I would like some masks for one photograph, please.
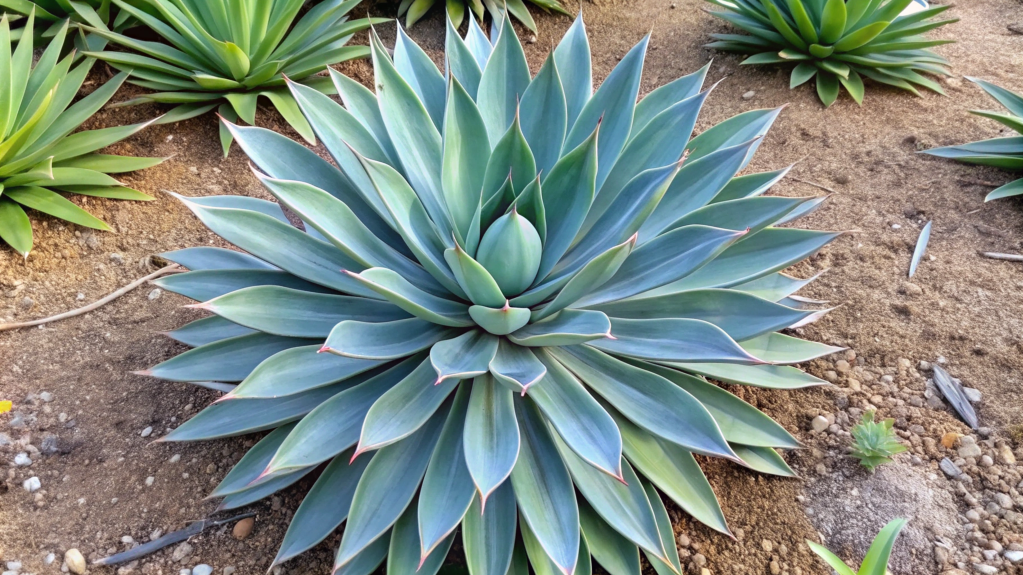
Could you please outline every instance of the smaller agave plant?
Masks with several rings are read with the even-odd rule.
[[[479,20],[483,20],[485,11],[488,11],[495,22],[499,21],[503,16],[507,12],[531,30],[536,32],[536,25],[523,0],[446,0],[447,13],[455,28],[459,28],[465,16],[467,6]],[[426,14],[439,0],[403,0],[399,6],[398,17],[404,15],[406,19],[406,26],[410,27]],[[561,4],[560,0],[528,0],[548,13],[555,12],[568,15],[568,13]]]
[[[945,40],[929,40],[922,35],[928,31],[958,19],[932,21],[931,18],[947,10],[951,5],[938,6],[906,15],[900,15],[914,0],[767,0],[707,0],[726,10],[709,12],[750,34],[713,34],[714,41],[708,47],[750,55],[742,64],[796,64],[791,73],[790,89],[802,85],[815,77],[818,96],[827,107],[835,102],[843,86],[858,104],[864,97],[864,77],[918,94],[916,85],[944,94],[939,84],[922,73],[947,75],[948,61],[927,48],[949,43]]]
[[[890,556],[896,539],[907,523],[907,519],[897,518],[888,523],[878,534],[873,541],[858,571],[851,568],[839,557],[825,547],[811,541],[806,541],[812,551],[820,557],[839,575],[885,575],[889,572],[887,568]]]
[[[883,464],[891,462],[894,455],[904,452],[908,449],[899,442],[893,429],[894,419],[889,418],[879,422],[875,422],[875,411],[869,411],[863,414],[861,422],[854,426],[851,431],[854,441],[851,451],[852,456],[860,461],[861,465],[871,471]]]
[[[1014,170],[1023,170],[1023,96],[983,80],[967,77],[977,84],[1002,105],[1009,113],[975,110],[970,113],[994,120],[1015,131],[1020,135],[982,140],[961,145],[936,148],[922,152],[930,155],[975,164]],[[995,189],[986,196],[985,201],[989,201],[1023,194],[1023,177]]]
[[[132,74],[129,82],[155,91],[117,105],[152,103],[174,104],[175,108],[161,119],[164,123],[192,118],[217,108],[221,117],[255,124],[258,98],[266,97],[297,132],[310,143],[315,143],[315,135],[285,84],[285,77],[324,92],[334,91],[330,78],[317,75],[330,65],[369,55],[367,46],[347,46],[352,35],[386,19],[365,19],[349,20],[347,15],[361,0],[324,0],[298,18],[305,0],[137,0],[132,4],[118,0],[112,0],[114,4],[162,37],[167,43],[145,41],[96,27],[87,30],[134,52],[104,51],[85,53]],[[220,134],[225,156],[232,140],[229,130],[222,128]]]
[[[48,38],[56,34],[66,19],[74,25],[86,25],[99,28],[121,31],[129,27],[134,23],[129,14],[117,10],[112,5],[111,0],[0,0],[0,9],[12,15],[19,15],[26,18],[34,12],[36,20],[49,24],[48,28],[41,31],[41,37]],[[80,44],[80,48],[102,49],[106,41],[96,36],[89,35],[86,39],[87,44]],[[26,27],[12,29],[12,39],[19,40]]]
[[[109,175],[143,169],[160,163],[163,158],[133,158],[97,153],[103,148],[133,135],[149,123],[145,123],[71,133],[108,102],[129,75],[122,72],[86,96],[72,104],[95,61],[89,57],[76,62],[74,55],[60,56],[70,25],[65,20],[33,67],[34,17],[30,12],[23,35],[13,50],[8,17],[0,18],[0,238],[26,258],[33,245],[33,230],[25,207],[88,228],[110,230],[107,225],[64,197],[62,193],[126,200],[152,200],[150,196],[127,187]]]

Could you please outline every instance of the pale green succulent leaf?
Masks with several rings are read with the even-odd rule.
[[[725,534],[730,534],[722,510],[710,485],[691,452],[643,430],[616,412],[615,417],[622,435],[624,452],[629,461],[645,476],[686,512],[705,525]]]
[[[738,344],[717,326],[701,320],[672,318],[658,319],[611,319],[611,337],[589,342],[589,346],[617,356],[656,361],[735,363],[752,365],[763,363],[763,359],[755,356]]]
[[[491,334],[500,336],[515,332],[527,324],[530,319],[530,309],[524,308],[512,307],[506,303],[505,307],[495,308],[479,305],[469,307],[469,315],[476,324]]]
[[[700,378],[671,369],[637,362],[630,362],[634,365],[641,365],[646,369],[674,383],[694,397],[705,407],[715,420],[727,442],[754,446],[793,449],[800,447],[800,443],[771,418],[727,391]]]
[[[736,460],[713,416],[696,398],[670,381],[654,373],[628,364],[584,345],[552,352],[557,361],[573,372],[591,389],[611,404],[626,417],[644,429],[691,451],[711,456]]]
[[[415,559],[415,566],[426,560],[424,566],[434,561],[439,568],[446,555],[456,529],[469,509],[476,492],[466,461],[464,442],[464,430],[470,399],[469,385],[461,385],[456,392],[451,409],[425,474],[418,504],[418,533],[416,537],[420,553]],[[408,552],[414,554],[415,548]]]
[[[431,363],[437,374],[436,382],[439,383],[447,379],[453,379],[457,380],[470,379],[488,372],[490,362],[494,358],[498,348],[498,338],[482,330],[478,329],[466,332],[454,338],[441,341],[432,346],[430,352]]]
[[[335,570],[354,560],[358,554],[386,533],[410,504],[423,477],[449,410],[440,408],[406,440],[384,447],[376,453],[363,474],[356,489],[346,526],[335,560]]]
[[[709,322],[721,328],[736,341],[741,341],[791,326],[814,313],[808,310],[797,310],[741,292],[721,289],[695,289],[659,295],[649,295],[645,294],[618,302],[601,304],[592,307],[612,317],[627,319],[656,319],[666,317],[698,319]]]
[[[747,385],[772,389],[797,389],[828,384],[823,380],[819,379],[798,369],[789,366],[767,365],[746,365],[728,364],[667,362],[667,364],[692,373],[703,375],[716,380],[739,385]]]
[[[546,278],[569,248],[583,224],[594,197],[598,164],[597,136],[599,130],[595,130],[577,147],[563,156],[543,181],[542,197],[546,215],[547,233],[543,248],[543,253],[535,284]]]
[[[477,504],[482,512],[489,498],[509,476],[518,458],[520,440],[519,429],[515,417],[512,391],[498,384],[491,376],[485,375],[476,378],[473,384],[464,426],[464,458],[472,481],[478,493]]]
[[[210,498],[221,497],[240,492],[248,488],[262,473],[278,448],[295,426],[295,424],[287,424],[276,429],[258,442],[234,465],[230,471],[210,494]]]
[[[192,441],[222,438],[276,428],[284,424],[300,419],[326,400],[340,392],[345,386],[341,383],[302,393],[274,399],[249,399],[216,403],[208,407],[161,439],[165,441]]]
[[[445,52],[447,65],[452,76],[460,83],[475,102],[482,73],[482,69],[472,53],[467,43],[457,32],[457,24],[453,23],[451,18],[446,18]],[[455,5],[462,5],[458,0],[454,0]]]
[[[637,181],[642,181],[641,176],[645,173],[649,179],[655,174],[665,171],[669,174],[663,184],[669,183],[681,166],[679,162],[696,122],[697,117],[710,91],[708,90],[673,105],[656,116],[648,124],[635,138],[628,143],[600,189],[588,216],[588,224],[583,227],[588,230],[592,226],[600,227],[600,223],[609,216],[614,216],[615,207],[619,205],[620,196],[625,195],[631,187],[637,186]],[[664,193],[660,185],[654,188]],[[633,230],[638,229],[638,225],[628,222],[634,226]],[[641,212],[645,216],[650,212]]]
[[[501,339],[498,350],[490,364],[490,372],[497,381],[503,384],[513,391],[524,393],[533,385],[539,382],[547,373],[546,367],[539,361],[531,350],[511,343],[505,339]]]
[[[580,307],[595,306],[602,303],[623,300],[671,283],[688,275],[721,253],[728,246],[743,236],[744,232],[738,232],[724,229],[693,225],[674,229],[635,249],[610,280],[594,292],[583,298],[576,305]]]
[[[884,575],[886,571],[888,562],[895,540],[908,521],[900,518],[891,521],[878,533],[871,545],[860,567],[859,575]]]
[[[623,57],[584,106],[569,130],[564,149],[571,150],[581,145],[596,131],[599,142],[597,146],[598,164],[596,179],[596,189],[600,189],[625,145],[632,127],[632,123],[649,36],[645,37]]]
[[[289,474],[270,478],[252,485],[237,493],[227,495],[218,507],[217,511],[234,509],[246,506],[261,500],[296,483],[313,470],[313,468],[306,468]]]
[[[731,444],[735,452],[746,466],[755,471],[762,473],[784,477],[796,477],[796,473],[792,470],[774,448],[759,446],[747,446],[739,444]]]
[[[378,100],[375,94],[360,83],[342,74],[331,68],[328,72],[336,90],[346,110],[357,119],[362,126],[372,134],[380,148],[386,153],[388,159],[395,165],[400,165],[397,158],[397,154],[383,121]],[[320,133],[320,139],[324,140],[324,136]]]
[[[582,110],[591,97],[593,92],[591,64],[591,51],[581,11],[554,51],[555,62],[560,74],[565,93],[567,108],[567,123],[569,127],[574,126]]]
[[[500,32],[486,65],[483,70],[476,99],[491,141],[497,141],[503,136],[518,114],[518,105],[531,81],[528,65],[521,45],[509,18],[504,18],[500,24]]]
[[[349,463],[353,450],[347,450],[336,456],[320,475],[296,511],[272,564],[278,565],[310,549],[328,537],[347,517],[358,481],[372,457],[371,453]]]
[[[393,60],[395,69],[416,93],[419,99],[424,105],[438,130],[443,127],[445,119],[446,82],[437,67],[423,50],[409,38],[401,26],[397,25],[397,38],[395,43]],[[448,98],[448,106],[452,105]]]
[[[826,548],[814,542],[807,541],[807,544],[813,552],[823,559],[839,575],[858,575],[843,560]]]
[[[168,337],[191,347],[196,347],[229,338],[254,333],[254,331],[235,324],[217,316],[210,316],[189,323],[175,330],[162,334]]]
[[[3,192],[4,197],[24,206],[66,221],[89,228],[108,231],[112,229],[106,224],[61,195],[45,188],[34,186],[5,188]]]
[[[621,458],[622,448],[620,435],[613,420],[573,374],[547,352],[541,351],[536,355],[548,370],[541,385],[529,389],[528,396],[533,400],[567,446],[587,464],[620,482],[622,475]]]
[[[210,381],[239,382],[246,378],[261,362],[278,352],[295,347],[317,344],[315,340],[277,336],[263,333],[255,333],[221,341],[195,348],[163,362],[145,371],[146,375],[173,381]]]
[[[636,545],[624,537],[607,523],[585,500],[579,502],[581,533],[594,559],[611,575],[641,575],[638,549]]]
[[[480,112],[470,96],[457,80],[453,79],[450,84],[450,93],[442,125],[443,132],[442,183],[444,197],[457,236],[463,245],[475,245],[479,240],[470,236],[474,215],[481,201],[487,165],[490,155],[491,144]]]
[[[348,276],[374,292],[379,294],[396,306],[419,318],[435,323],[452,327],[466,327],[474,325],[468,314],[468,305],[441,298],[422,290],[394,271],[387,268],[375,267],[358,274],[347,272]]]
[[[662,112],[685,100],[697,95],[701,90],[705,79],[710,67],[710,62],[696,72],[681,77],[655,89],[644,96],[636,106],[630,142],[649,124],[651,120]]]
[[[422,515],[414,500],[397,521],[392,529],[392,535],[388,551],[386,571],[387,575],[436,575],[444,562],[454,538],[453,534],[448,535],[434,547],[430,553],[421,558],[418,551],[421,546],[420,533],[417,527],[417,519]],[[422,503],[424,494],[420,493],[418,500]]]
[[[459,284],[474,304],[491,308],[501,308],[507,301],[496,282],[489,272],[459,246],[445,250],[444,257]]]
[[[739,171],[756,142],[751,141],[739,145],[723,148],[698,159],[690,157],[678,172],[651,215],[645,220],[638,231],[643,244],[678,226],[681,219],[688,214],[704,206],[720,193],[729,180]]]
[[[270,334],[293,337],[323,338],[330,334],[335,325],[343,321],[380,322],[390,322],[408,318],[408,314],[388,302],[363,298],[309,292],[280,286],[261,285],[241,289],[205,302],[199,306],[238,324]]]
[[[561,573],[573,574],[577,565],[580,546],[579,513],[572,479],[543,417],[531,399],[515,398],[516,415],[522,438],[518,460],[510,476],[523,526],[528,528],[540,547]]]
[[[651,556],[649,551],[643,550],[648,559],[659,573],[668,572],[682,574],[682,569],[676,544],[672,523],[659,493],[650,483],[640,478],[637,478],[643,486],[653,511],[659,536],[666,555],[667,562],[656,561]]]
[[[194,271],[205,270],[231,270],[235,269],[258,270],[280,270],[277,267],[244,252],[222,248],[203,246],[161,253],[161,257]]]
[[[565,94],[553,51],[544,63],[540,70],[521,96],[520,109],[519,113],[522,131],[535,159],[537,172],[541,174],[549,173],[560,157],[568,123]]]
[[[405,444],[402,440],[419,431],[441,407],[450,394],[459,386],[457,381],[437,382],[436,373],[430,361],[424,360],[418,367],[388,390],[371,407],[363,422],[357,454],[395,444]]]
[[[333,384],[346,379],[354,386],[358,381],[348,379],[369,372],[366,376],[376,373],[382,361],[356,359],[320,352],[320,346],[315,345],[290,348],[273,355],[262,362],[237,386],[228,395],[232,398],[269,398],[286,396]]]
[[[470,19],[468,27],[468,32],[465,38],[466,44],[476,60],[481,72],[485,67],[493,51],[493,46],[490,40],[482,30],[475,19]]]
[[[388,555],[391,533],[388,529],[384,534],[369,544],[361,551],[357,553],[344,565],[336,566],[332,569],[332,575],[370,575],[377,571]]]
[[[568,309],[542,322],[530,324],[508,335],[509,340],[518,345],[529,347],[554,347],[575,345],[589,341],[608,337],[611,327],[610,321],[606,315],[598,311]]]
[[[377,370],[337,385],[344,390],[332,396],[314,409],[297,424],[297,432],[289,435],[265,467],[268,474],[275,474],[305,467],[323,462],[354,446],[358,440],[362,423],[372,405],[385,393],[410,374],[419,362],[411,359],[383,371]],[[247,401],[243,399],[234,399],[221,402],[225,404]],[[348,453],[347,461],[351,461],[356,452]]]
[[[463,520],[462,538],[469,575],[517,575],[512,564],[513,552],[516,547],[516,534],[518,514],[514,491],[510,482],[503,482],[487,500],[488,505],[482,506],[480,496],[474,498]]]
[[[506,196],[514,199],[538,176],[535,160],[521,128],[517,115],[507,130],[495,138],[491,138],[494,148],[488,161],[483,185],[482,200],[484,207],[481,224],[486,228],[498,217],[503,214],[510,202],[505,203]],[[510,191],[503,190],[510,177],[511,182]]]
[[[790,171],[792,166],[779,170],[749,174],[732,178],[709,204],[749,197],[755,197],[763,194],[784,177]]]
[[[559,436],[555,436],[555,442],[570,471],[574,484],[598,514],[606,521],[615,525],[618,532],[641,548],[650,552],[661,560],[666,561],[665,554],[660,539],[650,503],[639,479],[630,465],[626,461],[621,464],[622,474],[620,479],[603,474],[594,469],[568,447]]]
[[[842,351],[843,348],[803,340],[790,336],[778,333],[771,333],[739,343],[743,348],[757,357],[775,364],[790,364],[801,363]]]

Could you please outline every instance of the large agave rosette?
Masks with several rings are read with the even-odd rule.
[[[786,170],[739,176],[779,110],[749,111],[689,139],[707,91],[700,91],[707,68],[665,85],[636,104],[647,38],[629,52],[594,94],[591,83],[589,46],[582,21],[577,21],[534,78],[511,24],[505,19],[494,45],[472,21],[465,40],[448,26],[445,75],[400,29],[392,59],[374,34],[375,94],[340,74],[332,75],[344,106],[312,89],[292,83],[293,95],[337,166],[289,139],[261,128],[229,126],[273,196],[305,222],[305,233],[289,224],[276,203],[241,197],[181,198],[211,230],[246,252],[196,247],[166,256],[195,271],[160,280],[163,287],[203,302],[197,306],[215,313],[170,334],[195,348],[145,372],[169,380],[199,382],[228,394],[167,436],[166,440],[199,440],[274,429],[240,461],[214,493],[227,509],[251,503],[316,472],[319,476],[295,515],[275,562],[282,562],[313,546],[346,521],[334,570],[366,575],[388,556],[388,573],[434,574],[442,563],[459,526],[471,574],[502,575],[530,564],[537,573],[590,573],[592,556],[613,574],[638,574],[640,551],[661,571],[681,571],[662,492],[698,520],[727,533],[724,516],[694,455],[724,458],[766,473],[791,474],[777,450],[797,447],[796,440],[760,411],[704,378],[785,390],[820,383],[790,365],[833,351],[777,332],[817,316],[790,295],[807,282],[778,273],[829,243],[837,234],[776,227],[816,207],[820,199],[761,196]]]

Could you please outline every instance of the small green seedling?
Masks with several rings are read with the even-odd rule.
[[[879,465],[891,462],[893,455],[906,451],[906,447],[899,442],[892,428],[894,420],[889,418],[878,423],[874,421],[875,412],[869,411],[863,415],[860,423],[854,426],[851,431],[855,442],[851,450],[852,456],[860,460],[861,465],[872,471]]]
[[[888,562],[896,538],[908,521],[903,518],[896,518],[887,524],[874,539],[858,571],[854,571],[843,560],[826,548],[811,541],[806,541],[812,551],[820,557],[833,569],[840,575],[886,575]]]

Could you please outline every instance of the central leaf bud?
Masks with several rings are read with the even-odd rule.
[[[514,210],[497,219],[489,228],[481,239],[476,256],[477,261],[490,273],[506,297],[518,296],[531,285],[537,274],[542,254],[542,244],[538,232],[528,220]]]

